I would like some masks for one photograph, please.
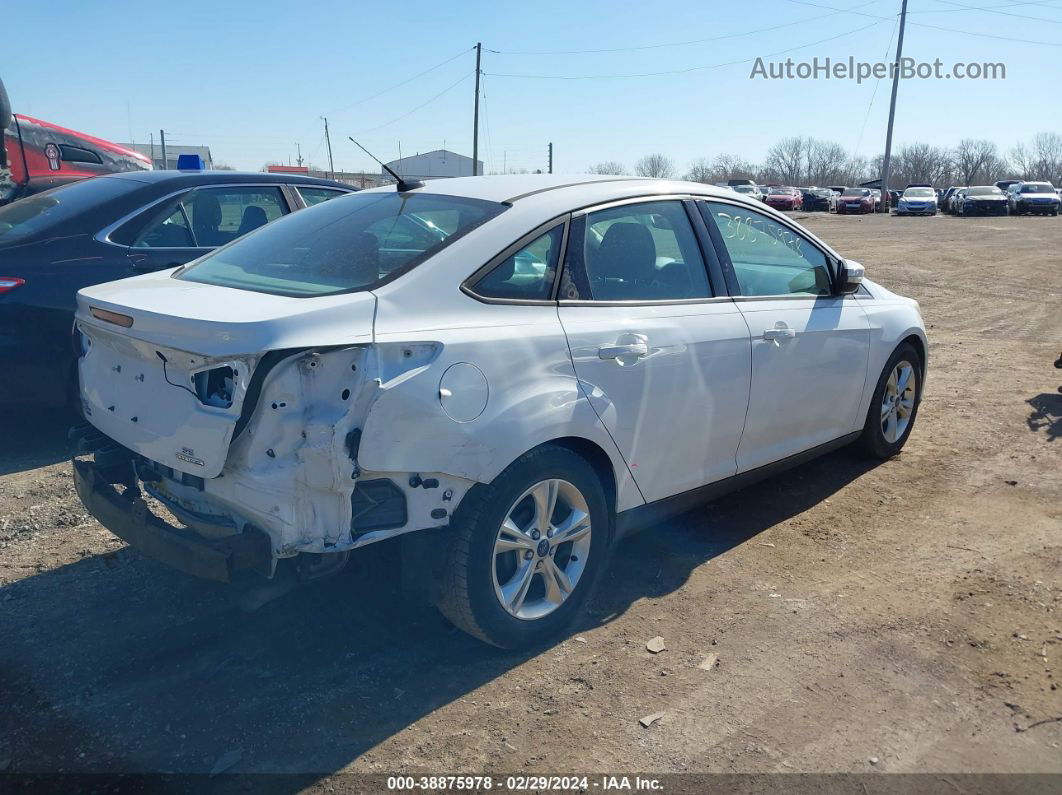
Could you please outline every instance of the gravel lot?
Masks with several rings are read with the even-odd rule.
[[[448,627],[437,615],[404,604],[388,571],[389,549],[366,551],[370,564],[290,595],[251,615],[238,611],[228,588],[188,580],[131,551],[87,516],[74,495],[65,454],[65,420],[5,412],[0,432],[0,771],[210,772],[220,760],[234,771],[305,773],[300,786],[325,786],[336,772],[895,771],[1062,772],[1062,397],[1053,363],[1062,348],[1062,220],[851,217],[801,214],[801,220],[890,288],[920,300],[930,336],[930,373],[917,427],[903,455],[876,467],[845,450],[729,497],[621,544],[588,616],[571,637],[537,653],[513,654],[487,648]],[[651,655],[645,642],[662,635],[668,649]],[[664,715],[647,729],[638,720],[658,711]]]

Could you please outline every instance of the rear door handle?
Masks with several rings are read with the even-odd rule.
[[[773,329],[768,329],[763,332],[763,339],[775,341],[784,338],[794,338],[796,334],[795,330],[788,328],[771,328]]]
[[[642,357],[648,355],[648,347],[646,342],[639,342],[638,343],[622,344],[603,346],[598,349],[598,357],[603,360],[616,359],[625,356],[633,356]]]

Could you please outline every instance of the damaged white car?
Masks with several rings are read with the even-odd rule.
[[[863,268],[763,203],[707,185],[645,179],[530,176],[450,179],[354,193],[289,215],[184,267],[82,289],[75,331],[86,425],[76,428],[75,480],[84,504],[107,528],[147,554],[191,574],[226,581],[247,570],[272,578],[283,568],[306,580],[336,571],[365,544],[434,528],[436,542],[420,550],[437,605],[458,627],[504,648],[534,643],[562,630],[579,612],[614,543],[623,533],[851,441],[884,458],[899,452],[913,428],[926,371],[926,340],[917,304],[863,278]],[[171,517],[153,514],[145,492],[166,505]]]

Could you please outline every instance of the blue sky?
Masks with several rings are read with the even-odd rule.
[[[632,163],[647,152],[663,151],[683,170],[692,159],[728,152],[758,161],[777,138],[797,134],[829,139],[869,156],[883,151],[890,81],[750,80],[751,62],[696,69],[763,56],[767,60],[826,58],[882,61],[892,41],[900,0],[780,0],[632,2],[595,0],[524,3],[398,0],[388,2],[192,1],[162,3],[54,0],[48,3],[8,3],[1,75],[16,110],[112,140],[146,142],[163,127],[170,142],[209,145],[216,160],[249,170],[296,157],[296,141],[315,166],[327,164],[320,115],[329,116],[336,169],[376,169],[345,137],[352,133],[383,159],[443,147],[471,154],[474,43],[484,44],[480,147],[488,169],[546,167],[546,143],[554,142],[556,172],[580,172],[601,159]],[[1005,62],[1006,81],[901,80],[895,141],[950,145],[963,137],[993,138],[1005,151],[1019,139],[1062,128],[1057,82],[1062,78],[1062,0],[910,0],[904,54],[921,60]],[[590,79],[546,79],[500,75],[597,76]],[[680,71],[651,77],[612,76]]]

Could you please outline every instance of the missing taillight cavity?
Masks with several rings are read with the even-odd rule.
[[[229,366],[223,366],[196,373],[193,378],[197,397],[205,405],[222,408],[228,408],[232,406],[236,379],[235,371]]]
[[[26,283],[25,280],[17,277],[4,277],[0,276],[0,294],[8,292]]]
[[[96,318],[123,327],[128,328],[133,325],[133,318],[130,316],[96,307],[90,307],[90,313]]]

